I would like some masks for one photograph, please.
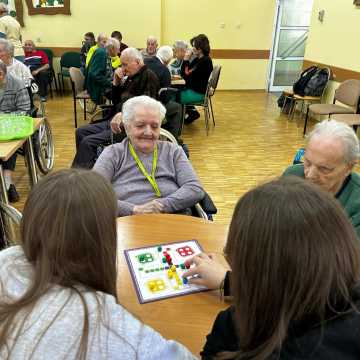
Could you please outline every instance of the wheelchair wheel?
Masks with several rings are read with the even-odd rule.
[[[0,250],[6,247],[14,245],[18,242],[20,235],[20,228],[19,226],[21,221],[22,215],[18,210],[13,207],[2,202],[0,202]]]
[[[51,171],[53,167],[54,163],[54,147],[52,133],[51,129],[50,124],[46,118],[45,118],[40,126],[39,130],[35,133],[33,139],[35,160],[39,169],[44,175]]]

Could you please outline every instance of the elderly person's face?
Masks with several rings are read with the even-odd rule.
[[[26,40],[24,44],[24,48],[26,52],[32,52],[35,48],[33,41],[29,40]]]
[[[155,54],[157,49],[157,45],[158,45],[156,40],[147,40],[147,52],[149,55],[153,55]]]
[[[174,56],[179,60],[183,60],[185,55],[186,49],[177,47],[177,48],[174,49]]]
[[[121,55],[121,63],[123,74],[126,76],[130,76],[130,77],[136,74],[141,68],[143,66],[140,60],[130,56],[126,55]]]
[[[108,53],[110,57],[114,57],[117,56],[118,52],[119,54],[119,47],[113,46],[112,46],[108,48]]]
[[[9,60],[11,59],[11,55],[6,51],[5,52],[5,47],[1,45],[0,46],[0,61],[1,59],[4,63],[8,64]]]
[[[151,153],[154,149],[156,143],[159,138],[161,125],[159,109],[155,109],[151,107],[143,106],[138,106],[135,112],[135,117],[129,123],[126,127],[127,135],[131,142],[131,143],[136,150],[146,154]]]
[[[106,45],[108,38],[106,36],[102,36],[100,37],[99,37],[98,41],[98,45],[99,47],[104,48]]]
[[[335,195],[340,189],[346,177],[350,174],[354,165],[352,164],[348,164],[344,159],[344,151],[342,142],[333,138],[326,138],[315,135],[307,145],[304,157],[304,170],[305,178],[318,185],[325,190]]]

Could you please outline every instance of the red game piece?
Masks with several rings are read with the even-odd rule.
[[[189,269],[190,267],[190,263],[186,261],[185,264],[186,269]]]

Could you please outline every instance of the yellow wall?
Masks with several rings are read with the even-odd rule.
[[[276,0],[254,0],[250,1],[226,0],[220,2],[216,0],[149,0],[134,0],[130,1],[116,0],[71,0],[71,16],[58,15],[54,16],[37,15],[28,17],[25,2],[24,3],[25,14],[24,18],[25,26],[23,33],[23,39],[31,38],[38,42],[39,46],[75,47],[80,46],[83,34],[88,31],[109,33],[114,30],[121,30],[126,44],[137,47],[143,47],[147,36],[151,34],[158,37],[163,44],[171,44],[178,39],[188,40],[198,33],[206,33],[210,39],[212,48],[223,49],[269,50],[272,44],[272,39]],[[228,59],[215,59],[214,63],[223,65],[219,86],[223,89],[265,89],[267,80],[268,60]]]
[[[355,71],[360,71],[360,48],[357,43],[360,36],[360,8],[355,7],[351,0],[314,0],[313,12],[312,17],[309,36],[307,43],[305,54],[305,59]],[[332,81],[326,94],[329,102],[332,100],[334,92],[338,84]],[[318,11],[325,10],[324,21],[321,23],[318,19]]]

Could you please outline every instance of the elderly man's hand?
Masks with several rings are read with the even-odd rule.
[[[134,215],[139,214],[144,214],[161,213],[163,210],[164,206],[160,202],[156,200],[153,200],[149,202],[142,205],[135,205],[133,209],[133,213]]]
[[[34,70],[30,73],[34,76],[35,76],[40,72],[38,70]]]
[[[110,126],[113,133],[118,134],[122,132],[122,113],[120,112],[113,117],[110,123]]]
[[[113,78],[113,85],[116,86],[120,85],[122,82],[124,78],[124,74],[121,67],[119,67],[115,70]]]

